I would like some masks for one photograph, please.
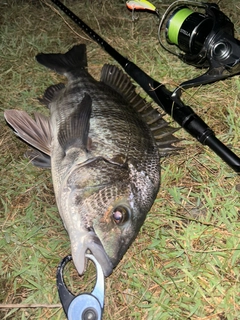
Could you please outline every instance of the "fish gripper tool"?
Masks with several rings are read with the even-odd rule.
[[[96,279],[96,283],[92,292],[90,293],[83,293],[76,296],[69,291],[64,281],[63,274],[64,268],[68,262],[72,260],[72,256],[70,255],[65,257],[61,262],[58,267],[57,272],[57,286],[60,299],[63,308],[68,320],[98,320],[102,319],[102,315],[104,306],[104,293],[105,289],[104,282],[104,275],[102,269],[100,265],[93,255],[89,254],[84,255],[89,259],[93,261],[95,265],[97,273]]]

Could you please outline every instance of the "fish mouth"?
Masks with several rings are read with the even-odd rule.
[[[86,270],[87,264],[87,260],[85,256],[88,250],[89,250],[99,263],[106,278],[112,273],[113,269],[113,265],[108,256],[100,240],[95,233],[92,229],[86,233],[86,230],[84,236],[79,237],[79,233],[77,231],[78,237],[75,232],[70,236],[72,257],[74,264],[79,274],[82,275]],[[78,240],[81,239],[81,241]]]

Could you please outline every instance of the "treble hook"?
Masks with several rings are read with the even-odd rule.
[[[68,262],[72,260],[72,256],[70,255],[65,257],[61,262],[58,267],[57,272],[57,283],[58,291],[61,303],[68,320],[80,320],[78,319],[87,320],[101,320],[104,306],[104,275],[102,269],[100,265],[93,255],[89,254],[84,255],[94,262],[97,271],[96,282],[94,289],[91,293],[86,293],[80,294],[76,296],[71,293],[67,288],[64,281],[63,274],[64,268]]]

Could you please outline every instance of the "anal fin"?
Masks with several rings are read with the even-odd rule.
[[[49,86],[45,91],[45,92],[42,98],[38,98],[39,102],[48,107],[49,109],[49,105],[55,98],[59,93],[59,92],[65,88],[65,85],[63,83],[59,83],[59,84]]]

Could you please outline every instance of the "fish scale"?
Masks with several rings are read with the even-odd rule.
[[[50,112],[50,119],[36,112],[34,121],[26,112],[18,110],[8,110],[4,113],[6,121],[10,124],[20,138],[34,148],[26,154],[34,165],[44,168],[51,168],[54,190],[59,213],[70,238],[73,261],[79,274],[83,274],[86,268],[85,253],[90,251],[101,265],[105,276],[110,275],[113,269],[118,263],[136,237],[157,195],[160,184],[160,157],[177,149],[171,144],[179,140],[172,134],[177,130],[170,127],[161,114],[135,92],[135,87],[124,73],[115,66],[104,65],[101,72],[100,81],[95,80],[87,71],[86,45],[77,45],[64,54],[39,54],[36,58],[39,63],[67,77],[68,83],[52,85],[45,92],[40,101],[48,107]]]
[[[77,78],[73,80],[68,90],[67,95],[68,101],[62,101],[62,105],[68,105],[76,100],[80,100],[82,96],[82,92],[86,92],[91,94],[92,102],[92,125],[90,128],[89,134],[94,142],[92,149],[92,153],[96,156],[102,155],[110,159],[113,159],[120,155],[124,156],[125,162],[129,156],[140,164],[145,160],[143,152],[147,151],[148,157],[157,157],[158,162],[159,160],[158,152],[156,145],[153,146],[154,141],[149,128],[136,112],[118,94],[109,88],[93,79],[86,81],[86,75],[84,70],[80,74],[76,75]],[[109,94],[112,94],[111,99],[111,103],[108,103],[109,98]],[[144,136],[148,136],[140,141],[139,136]],[[119,107],[119,100],[122,101],[122,108]],[[152,146],[152,152],[150,152],[150,146]],[[144,163],[139,166],[144,167]],[[146,163],[150,160],[145,159]],[[104,145],[104,150],[102,147]]]

